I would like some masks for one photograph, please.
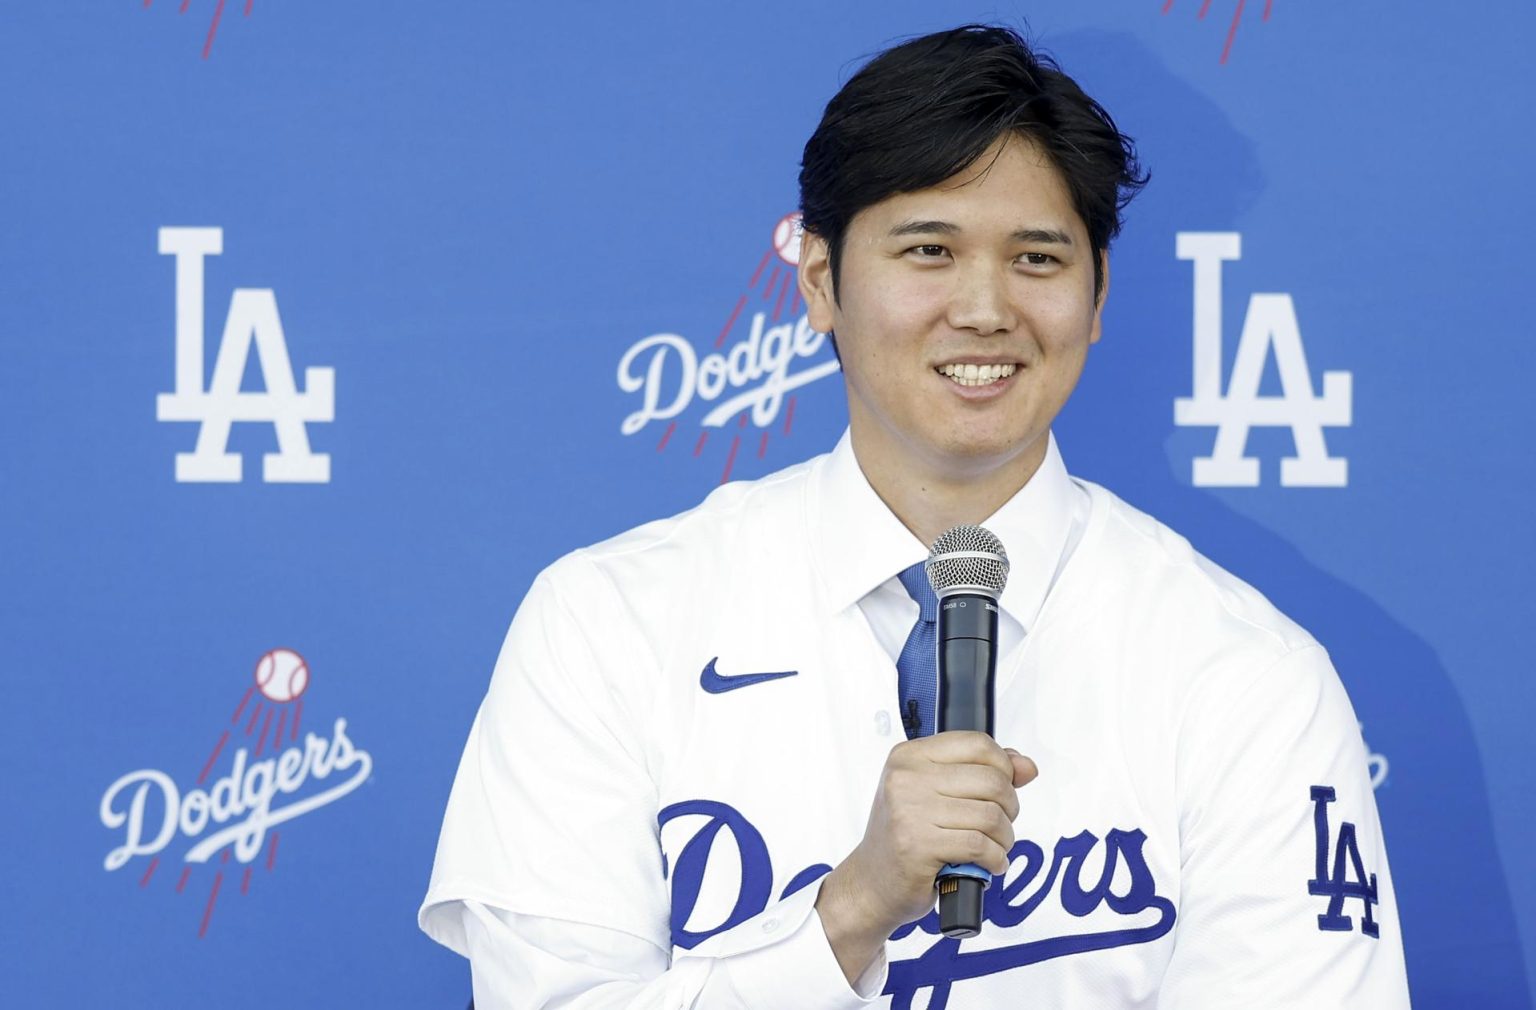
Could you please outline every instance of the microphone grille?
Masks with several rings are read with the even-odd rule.
[[[984,589],[1000,596],[1006,584],[1009,566],[1005,550],[996,535],[983,527],[972,525],[959,525],[951,528],[940,535],[933,544],[925,568],[931,585],[938,595],[962,586]]]

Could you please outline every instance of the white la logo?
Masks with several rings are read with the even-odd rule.
[[[1352,374],[1347,371],[1324,371],[1322,396],[1315,396],[1292,299],[1288,294],[1254,294],[1250,299],[1226,395],[1220,389],[1222,354],[1222,262],[1241,259],[1241,236],[1237,233],[1180,233],[1176,237],[1177,258],[1194,261],[1193,397],[1175,399],[1175,423],[1180,426],[1217,426],[1213,455],[1194,459],[1192,478],[1195,486],[1256,486],[1260,483],[1258,459],[1244,455],[1249,429],[1254,426],[1291,427],[1297,456],[1282,459],[1280,474],[1282,486],[1347,486],[1347,458],[1329,456],[1321,428],[1352,424]],[[1273,347],[1283,396],[1259,396],[1265,360]]]
[[[204,257],[222,253],[222,228],[160,228],[159,252],[176,258],[176,392],[157,395],[157,421],[202,422],[194,452],[176,454],[175,473],[177,482],[239,482],[242,478],[242,457],[226,452],[233,421],[273,423],[280,451],[263,455],[263,479],[268,482],[328,483],[330,479],[330,456],[311,452],[305,422],[331,422],[334,417],[334,369],[327,367],[306,367],[304,392],[297,390],[273,290],[238,288],[233,292],[209,387],[204,391]],[[265,388],[263,392],[241,392],[240,386],[253,340]]]

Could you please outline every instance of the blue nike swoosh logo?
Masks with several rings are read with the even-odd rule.
[[[719,694],[740,688],[797,675],[798,671],[793,670],[787,671],[743,674],[732,676],[718,674],[715,667],[719,657],[714,657],[706,665],[701,673],[700,684],[704,691],[713,694]]]

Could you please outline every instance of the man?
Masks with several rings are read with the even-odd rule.
[[[1179,537],[1100,488],[1069,478],[1049,430],[1096,342],[1109,281],[1107,247],[1140,177],[1130,145],[1096,103],[1010,31],[973,26],[914,40],[877,57],[834,97],[805,153],[801,178],[805,231],[799,281],[813,327],[835,334],[849,397],[850,431],[832,453],[755,482],[726,485],[694,510],[567,556],[538,577],[514,621],[456,779],[421,926],[471,959],[478,1007],[852,1008],[885,996],[892,1007],[1106,1007],[1407,1006],[1393,894],[1355,717],[1322,648],[1251,589],[1201,558]],[[981,733],[933,733],[932,688],[910,658],[933,603],[919,566],[937,534],[960,523],[982,523],[1002,539],[1013,566],[1001,603],[995,742]],[[981,936],[962,942],[939,934],[932,882],[942,864],[970,862],[993,871]]]

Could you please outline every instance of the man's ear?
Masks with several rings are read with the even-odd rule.
[[[1102,283],[1101,281],[1096,299],[1092,326],[1089,343],[1097,343],[1101,335],[1102,312],[1109,292],[1110,280],[1110,269],[1107,249],[1099,251]]]
[[[800,294],[807,308],[808,321],[813,330],[825,333],[834,329],[836,299],[835,287],[832,276],[829,245],[824,238],[807,230],[802,236],[797,277]]]

